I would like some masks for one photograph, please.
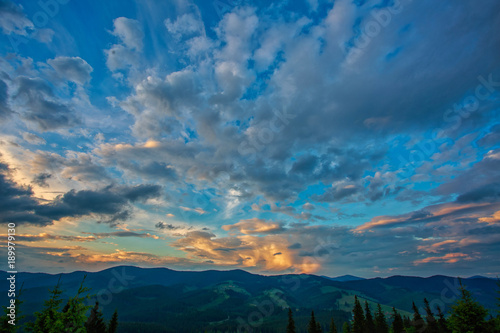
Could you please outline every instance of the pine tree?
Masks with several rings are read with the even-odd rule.
[[[350,325],[348,322],[344,322],[342,330],[343,333],[352,333]]]
[[[293,313],[291,309],[292,308],[289,308],[288,315],[288,324],[286,329],[286,333],[296,333],[294,320],[293,317]]]
[[[486,332],[486,323],[485,318],[488,313],[486,309],[473,299],[471,292],[464,287],[459,279],[460,285],[459,291],[460,289],[461,296],[452,307],[451,315],[449,319],[449,325],[453,332],[462,333],[481,333]]]
[[[27,331],[38,333],[39,332],[49,333],[56,332],[64,332],[64,326],[62,320],[62,314],[58,312],[60,307],[63,300],[61,298],[62,291],[60,287],[60,283],[61,275],[56,285],[53,289],[49,289],[50,295],[49,300],[44,301],[44,308],[39,312],[35,312],[35,322],[27,323]]]
[[[426,316],[427,327],[426,328],[425,333],[439,333],[439,329],[438,324],[433,314],[428,301],[425,297],[424,300]]]
[[[440,333],[451,333],[450,329],[448,328],[448,324],[446,319],[440,307],[438,306],[437,305],[438,315],[438,328]]]
[[[395,333],[401,333],[405,332],[405,328],[402,317],[401,316],[396,310],[393,306],[393,315],[392,332]]]
[[[389,331],[389,327],[386,320],[385,316],[383,312],[380,304],[377,304],[377,311],[375,315],[375,332],[378,333],[388,333]]]
[[[333,318],[332,316],[330,326],[329,333],[337,333],[337,329]]]
[[[353,310],[353,318],[352,333],[364,333],[365,323],[365,319],[363,310],[361,305],[356,295],[355,297],[355,302]]]
[[[88,318],[87,319],[86,324],[85,322],[86,333],[101,333],[106,332],[106,325],[104,321],[102,312],[99,308],[99,304],[96,300],[94,308],[92,308]]]
[[[375,331],[375,325],[372,314],[367,301],[365,299],[365,323],[364,332],[367,333],[374,333]]]
[[[413,314],[413,318],[411,322],[411,327],[413,327],[414,328],[416,332],[424,332],[426,326],[425,322],[419,312],[419,311],[414,302],[412,304]]]
[[[321,332],[321,328],[319,332],[318,329],[318,324],[315,319],[314,312],[313,310],[311,313],[311,318],[308,325],[308,333],[319,333]]]
[[[84,276],[75,296],[69,299],[68,302],[69,307],[66,313],[62,313],[61,319],[66,332],[80,332],[84,329],[87,319],[86,312],[92,307],[84,304],[84,300],[90,296],[83,296],[83,294],[88,292],[91,289],[83,286],[87,275]]]
[[[115,333],[117,332],[118,322],[118,314],[116,308],[111,319],[108,325],[107,333]],[[291,332],[295,333],[295,330]],[[286,332],[288,333],[288,331]]]
[[[321,324],[318,322],[316,322],[316,333],[322,333],[323,331]]]
[[[411,328],[411,323],[412,323],[409,317],[408,316],[404,316],[403,319],[404,327],[407,328]]]

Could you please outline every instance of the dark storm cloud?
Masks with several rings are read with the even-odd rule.
[[[42,204],[33,198],[33,193],[30,187],[20,187],[8,178],[8,165],[1,163],[0,183],[1,187],[0,194],[0,218],[2,222],[23,222],[44,225],[49,224],[64,217],[75,217],[93,215],[102,216],[101,222],[115,224],[130,217],[130,205],[137,202],[143,202],[148,199],[160,196],[161,192],[161,185],[111,186],[98,190],[72,190],[58,197],[48,204]]]
[[[491,184],[487,184],[485,185],[465,193],[457,197],[456,201],[459,203],[465,203],[488,202],[496,202],[500,200],[500,183],[495,183]]]

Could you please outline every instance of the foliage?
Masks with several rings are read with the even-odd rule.
[[[355,298],[355,302],[353,310],[353,319],[352,332],[355,333],[364,333],[365,323],[365,318],[363,310],[361,305],[356,295]]]
[[[452,307],[451,315],[449,319],[449,325],[453,333],[482,333],[486,332],[486,323],[485,318],[488,313],[486,309],[477,302],[474,299],[470,291],[469,291],[462,285],[462,281],[460,279],[460,297]]]
[[[378,333],[388,333],[389,331],[389,327],[386,321],[386,319],[380,304],[377,304],[377,311],[375,315],[375,332]]]

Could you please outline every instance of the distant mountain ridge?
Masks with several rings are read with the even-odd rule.
[[[24,302],[22,306],[28,320],[32,319],[32,313],[41,309],[44,300],[48,298],[48,289],[54,287],[60,276],[64,299],[72,296],[85,275],[87,275],[85,283],[100,301],[105,317],[109,318],[116,307],[121,317],[121,332],[192,332],[209,328],[223,331],[235,327],[251,314],[260,309],[262,304],[272,304],[271,314],[264,316],[262,328],[280,332],[279,323],[286,321],[286,312],[289,307],[297,310],[297,321],[306,325],[312,309],[320,320],[328,322],[332,314],[339,323],[349,320],[355,294],[374,308],[380,302],[384,312],[389,313],[393,307],[409,316],[413,300],[420,308],[425,298],[447,310],[458,293],[458,279],[451,277],[438,275],[426,278],[406,276],[365,279],[350,275],[335,277],[295,274],[268,276],[254,274],[241,270],[217,271],[178,271],[167,268],[141,268],[133,266],[118,266],[97,272],[77,272],[58,274],[34,273],[18,273],[16,282],[19,287],[24,282]],[[464,284],[478,301],[491,311],[496,310],[495,298],[496,280],[477,276],[462,280]],[[0,270],[0,287],[7,291],[7,273]],[[7,304],[6,293],[2,293],[2,305]]]

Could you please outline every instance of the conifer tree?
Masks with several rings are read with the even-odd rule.
[[[314,314],[314,311],[312,311],[311,314],[311,318],[308,325],[308,333],[317,333],[317,325]]]
[[[348,322],[344,322],[342,330],[342,333],[352,333],[350,324]]]
[[[61,314],[61,318],[65,331],[63,331],[69,333],[76,332],[80,332],[84,331],[85,322],[87,321],[86,312],[92,307],[84,304],[84,300],[90,296],[83,296],[83,294],[88,292],[91,289],[83,286],[87,275],[84,276],[75,296],[68,300],[68,304],[69,306],[67,312]]]
[[[438,324],[433,314],[428,301],[425,297],[424,300],[426,316],[427,327],[426,328],[425,333],[439,333],[439,329]]]
[[[375,325],[372,314],[367,301],[365,299],[365,323],[364,332],[367,333],[374,333],[375,331]]]
[[[453,332],[462,333],[481,333],[486,332],[486,323],[485,318],[489,312],[485,308],[475,301],[470,291],[469,291],[462,285],[462,281],[460,279],[460,297],[452,307],[451,315],[449,319],[449,326]]]
[[[332,316],[330,326],[329,333],[337,333],[337,329],[333,318]]]
[[[408,316],[404,316],[403,319],[404,327],[406,328],[410,328],[411,326],[411,321],[409,317]]]
[[[425,322],[419,312],[419,311],[414,302],[412,304],[413,314],[413,318],[411,322],[411,327],[413,327],[414,328],[416,332],[424,332],[426,326]]]
[[[377,304],[377,311],[375,315],[375,332],[378,333],[388,333],[389,331],[389,327],[386,320],[385,316],[383,312],[380,304]]]
[[[35,322],[27,323],[27,330],[30,332],[46,332],[50,333],[54,332],[64,332],[64,327],[62,321],[62,314],[58,312],[60,307],[63,300],[61,298],[62,291],[60,287],[60,281],[61,277],[60,275],[58,281],[56,285],[53,289],[49,289],[50,294],[50,298],[44,302],[44,308],[39,312],[35,312]]]
[[[86,322],[85,323],[86,333],[101,333],[106,332],[106,325],[103,318],[103,314],[99,308],[99,304],[97,300],[94,306],[91,310]]]
[[[438,328],[440,333],[451,333],[450,329],[448,328],[448,324],[446,319],[440,307],[438,306],[437,305],[438,317],[438,321],[437,319],[438,324]]]
[[[392,332],[395,333],[401,333],[405,332],[405,328],[402,317],[401,316],[396,310],[393,306],[393,315]]]
[[[316,333],[322,333],[323,331],[321,324],[318,322],[316,322]]]
[[[353,316],[352,333],[364,333],[365,323],[365,319],[363,310],[361,305],[356,295],[355,297],[355,302],[353,310]]]
[[[296,333],[295,325],[293,317],[293,313],[291,309],[292,308],[289,308],[288,315],[288,324],[286,329],[286,333]]]
[[[117,332],[118,322],[118,314],[116,308],[111,319],[108,325],[107,333],[115,333]],[[292,332],[295,333],[295,331]]]

